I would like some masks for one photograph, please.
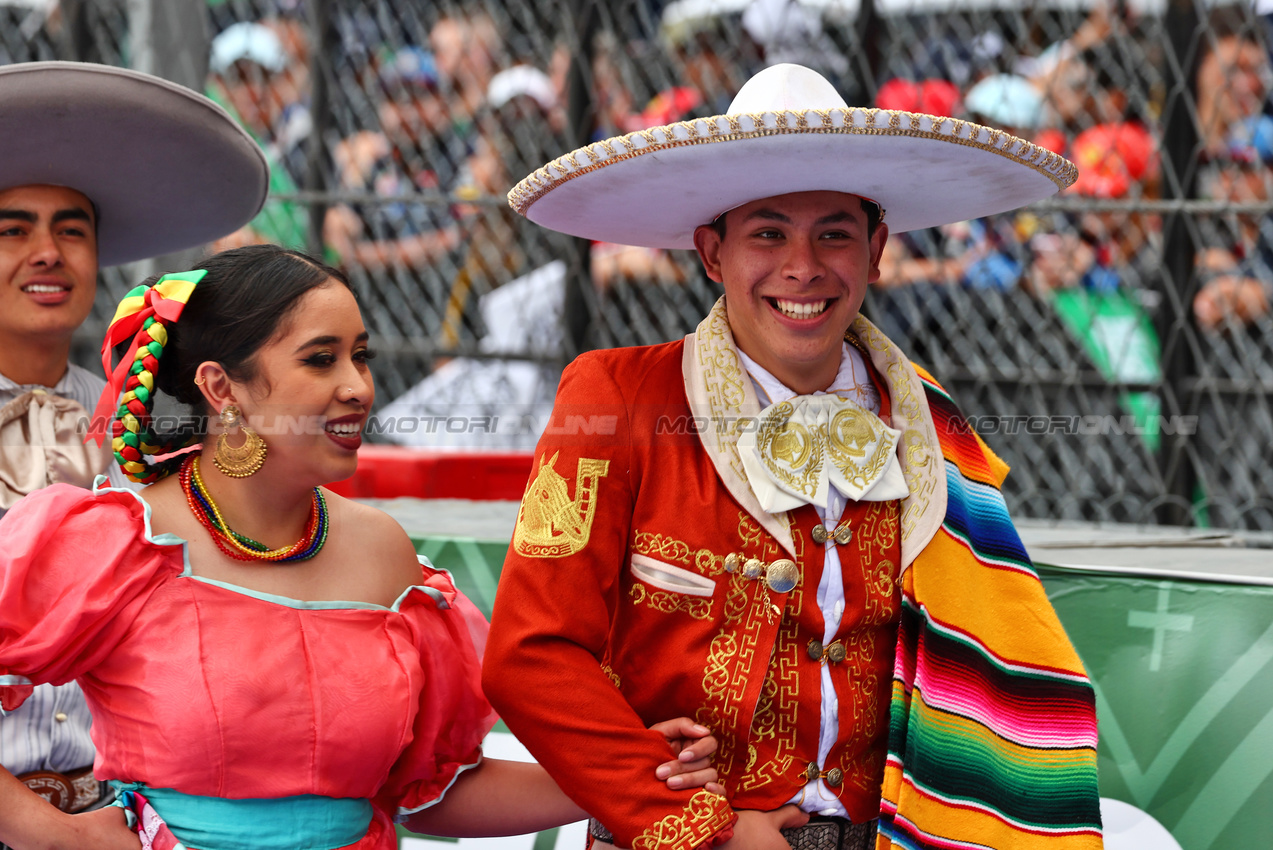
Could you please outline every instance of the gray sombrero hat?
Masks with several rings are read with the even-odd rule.
[[[266,200],[269,172],[265,157],[254,141],[220,106],[187,88],[147,74],[109,66],[72,62],[32,62],[0,67],[0,190],[22,185],[51,184],[73,188],[91,199],[98,212],[98,254],[101,267],[132,261],[210,242],[239,228],[253,218]]]
[[[1047,197],[1075,182],[1077,167],[1061,156],[999,130],[956,119],[899,111],[848,107],[832,85],[813,70],[784,63],[763,70],[742,87],[725,115],[656,127],[588,145],[543,166],[509,191],[509,205],[531,220],[549,228],[593,240],[662,248],[693,248],[693,230],[726,211],[757,199],[801,191],[834,190],[871,198],[883,208],[891,232],[908,231],[1003,212]]]

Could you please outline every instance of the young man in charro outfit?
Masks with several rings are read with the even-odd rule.
[[[210,242],[250,221],[264,201],[269,172],[259,149],[225,112],[199,94],[155,77],[124,69],[70,62],[37,62],[0,67],[0,100],[5,125],[22,131],[8,133],[0,152],[0,515],[27,493],[59,481],[89,486],[96,475],[119,467],[94,444],[85,445],[83,428],[104,387],[105,381],[69,361],[72,335],[88,316],[95,297],[98,269]],[[101,806],[108,788],[92,776],[94,749],[89,732],[91,718],[77,683],[41,685],[17,711],[0,713],[0,763],[36,792],[68,812]]]
[[[585,238],[668,248],[693,246],[725,295],[693,334],[673,344],[586,353],[567,369],[525,494],[496,601],[483,684],[510,728],[593,818],[594,841],[641,849],[674,848],[1101,847],[1093,690],[1029,563],[998,492],[1007,468],[970,429],[944,391],[858,313],[889,232],[969,219],[1041,199],[1075,180],[1072,164],[1004,133],[950,119],[848,108],[827,81],[805,68],[781,64],[758,74],[739,93],[727,115],[597,143],[547,165],[513,190],[510,203],[534,221]],[[726,795],[641,786],[640,767],[665,752],[643,726],[670,711],[693,715],[722,741],[715,760]]]

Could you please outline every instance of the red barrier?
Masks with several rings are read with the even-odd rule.
[[[359,463],[357,473],[349,479],[329,485],[333,492],[351,498],[449,498],[479,500],[521,500],[532,468],[533,455],[529,453],[437,453],[396,446],[364,444],[358,452]]]

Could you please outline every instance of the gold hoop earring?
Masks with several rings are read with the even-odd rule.
[[[231,477],[242,478],[250,476],[259,470],[264,463],[267,453],[267,443],[247,424],[236,405],[228,405],[220,413],[220,424],[227,429],[237,427],[241,429],[245,438],[243,443],[236,447],[229,444],[227,431],[223,431],[218,437],[213,460],[216,467],[224,474]]]

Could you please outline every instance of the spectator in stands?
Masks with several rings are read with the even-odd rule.
[[[277,167],[282,167],[296,186],[305,179],[306,164],[304,142],[312,132],[313,123],[308,106],[308,43],[303,29],[292,24],[239,22],[222,31],[212,42],[210,59],[211,87],[230,112],[258,139]],[[288,33],[287,48],[279,31]]]
[[[1218,14],[1213,19],[1214,26],[1202,40],[1203,54],[1199,61],[1196,80],[1198,127],[1203,149],[1212,155],[1220,154],[1226,147],[1231,136],[1240,125],[1263,112],[1269,97],[1270,64],[1268,54],[1259,41],[1257,31],[1249,28],[1243,19]]]
[[[1044,98],[1046,113],[1045,124],[1071,137],[1095,123],[1121,120],[1125,117],[1117,101],[1106,97],[1107,93],[1118,94],[1111,85],[1098,79],[1098,75],[1109,72],[1110,57],[1100,49],[1114,34],[1126,31],[1124,21],[1116,14],[1109,0],[1098,0],[1092,7],[1088,15],[1072,35],[1052,44],[1037,57],[1019,62],[1017,70],[1039,88]]]
[[[1266,214],[1237,212],[1218,223],[1218,233],[1205,239],[1196,261],[1201,286],[1193,301],[1194,316],[1199,326],[1207,330],[1248,324],[1269,313],[1273,292],[1273,218]],[[1272,196],[1270,182],[1273,178],[1273,118],[1261,115],[1249,118],[1235,126],[1223,148],[1209,156],[1202,178],[1202,194],[1209,199],[1237,204],[1267,202]]]
[[[972,120],[998,128],[1023,138],[1032,138],[1041,125],[1043,117],[1043,98],[1037,86],[1026,78],[1015,74],[997,74],[984,77],[969,89],[964,98],[964,108]]]
[[[979,288],[1009,289],[1016,285],[1023,266],[1012,254],[1018,240],[1011,229],[1015,216],[1003,216],[949,224],[941,227],[899,234],[887,243],[881,261],[881,276],[876,286],[885,289],[898,286],[959,284]],[[880,87],[875,103],[878,108],[957,117],[968,110],[955,86],[948,81],[932,79],[915,82],[895,77]],[[1004,128],[999,116],[975,115],[989,125],[1025,136],[1018,127]]]
[[[755,44],[765,66],[783,63],[797,63],[818,71],[833,80],[845,77],[850,71],[850,62],[825,30],[822,11],[814,6],[804,4],[796,0],[752,0],[742,14],[741,24],[744,30]]]
[[[456,194],[476,202],[458,209],[467,221],[466,252],[450,290],[441,338],[443,348],[452,349],[462,342],[472,342],[484,332],[474,309],[475,298],[548,261],[550,252],[540,247],[538,261],[532,260],[527,253],[538,246],[531,244],[514,227],[515,216],[506,204],[476,203],[505,195],[517,176],[533,169],[538,163],[559,153],[561,148],[554,130],[559,103],[551,79],[542,71],[527,65],[518,65],[494,75],[488,90],[486,104],[479,116],[476,139]]]
[[[270,166],[270,196],[294,194],[305,182],[307,163],[307,141],[314,129],[308,106],[308,48],[304,30],[294,22],[272,21],[268,23],[236,22],[212,40],[207,94],[222,105],[249,132],[265,152]],[[303,208],[294,202],[271,199],[251,223],[215,243],[216,250],[267,241],[293,248],[305,247],[307,240],[307,219]]]
[[[1158,265],[1152,242],[1157,233],[1157,218],[1140,213],[1087,211],[1071,226],[1046,235],[1034,244],[1034,258],[1028,281],[1037,293],[1075,286],[1106,292],[1124,285],[1139,289]],[[1095,125],[1077,136],[1069,152],[1079,169],[1079,177],[1070,194],[1102,200],[1152,197],[1156,193],[1157,163],[1156,144],[1147,130],[1136,122]],[[1050,238],[1055,235],[1062,236],[1060,243]],[[1054,246],[1064,246],[1061,251],[1050,250]]]
[[[325,237],[343,263],[372,270],[421,268],[456,250],[460,244],[460,230],[446,202],[436,194],[432,199],[406,199],[417,192],[445,193],[454,189],[470,147],[466,132],[455,127],[440,88],[441,78],[433,55],[420,48],[408,46],[385,56],[378,65],[378,81],[382,97],[379,108],[380,130],[363,130],[340,142],[332,152],[339,189],[401,199],[392,202],[333,206],[328,211],[324,229]]]
[[[1156,217],[1140,213],[1088,211],[1074,221],[1065,218],[1054,232],[1037,232],[1029,241],[1032,257],[1026,280],[1029,291],[1050,303],[1062,325],[1107,380],[1121,385],[1152,383],[1161,379],[1160,345],[1149,311],[1157,294],[1145,285],[1152,274],[1157,276],[1161,257]],[[1078,135],[1071,151],[1080,173],[1071,193],[1101,200],[1153,196],[1157,170],[1155,142],[1144,127],[1134,122],[1098,125]],[[1118,399],[1141,426],[1149,448],[1157,446],[1160,398],[1151,391],[1124,391]]]
[[[670,5],[665,11],[661,28],[662,40],[675,70],[674,77],[698,96],[696,103],[683,103],[678,111],[698,116],[717,114],[726,107],[746,77],[748,57],[738,55],[736,34],[720,16],[681,21],[674,18],[673,9]],[[661,116],[651,116],[651,120],[666,123]],[[682,115],[669,119],[674,121],[686,116]]]
[[[558,105],[550,77],[536,69],[519,64],[494,76],[478,124],[478,134],[457,194],[472,201],[457,208],[466,221],[465,255],[451,284],[440,339],[444,351],[474,346],[487,355],[529,356],[543,360],[458,357],[435,360],[435,371],[389,403],[378,415],[385,435],[398,443],[434,449],[531,449],[542,432],[562,370],[556,360],[564,356],[562,321],[569,245],[562,234],[518,225],[503,198],[515,179],[562,152],[553,121]],[[590,247],[590,276],[600,295],[620,282],[684,282],[684,273],[665,251],[599,242]],[[489,427],[454,433],[435,424],[461,415],[492,423]]]
[[[419,192],[432,193],[433,198],[362,206],[340,205],[329,210],[323,231],[342,262],[372,270],[396,270],[417,280],[402,283],[407,290],[420,288],[420,277],[432,275],[429,264],[454,265],[463,240],[461,228],[444,196],[457,190],[476,139],[476,121],[497,65],[502,35],[491,16],[483,12],[445,14],[429,29],[429,49],[411,45],[385,51],[376,64],[380,100],[378,110],[380,129],[361,131],[339,143],[333,153],[339,188],[402,198]]]
[[[447,14],[435,23],[429,32],[429,45],[435,60],[441,92],[446,102],[448,113],[455,122],[473,122],[484,104],[488,88],[499,66],[502,36],[494,20],[485,12]]]

